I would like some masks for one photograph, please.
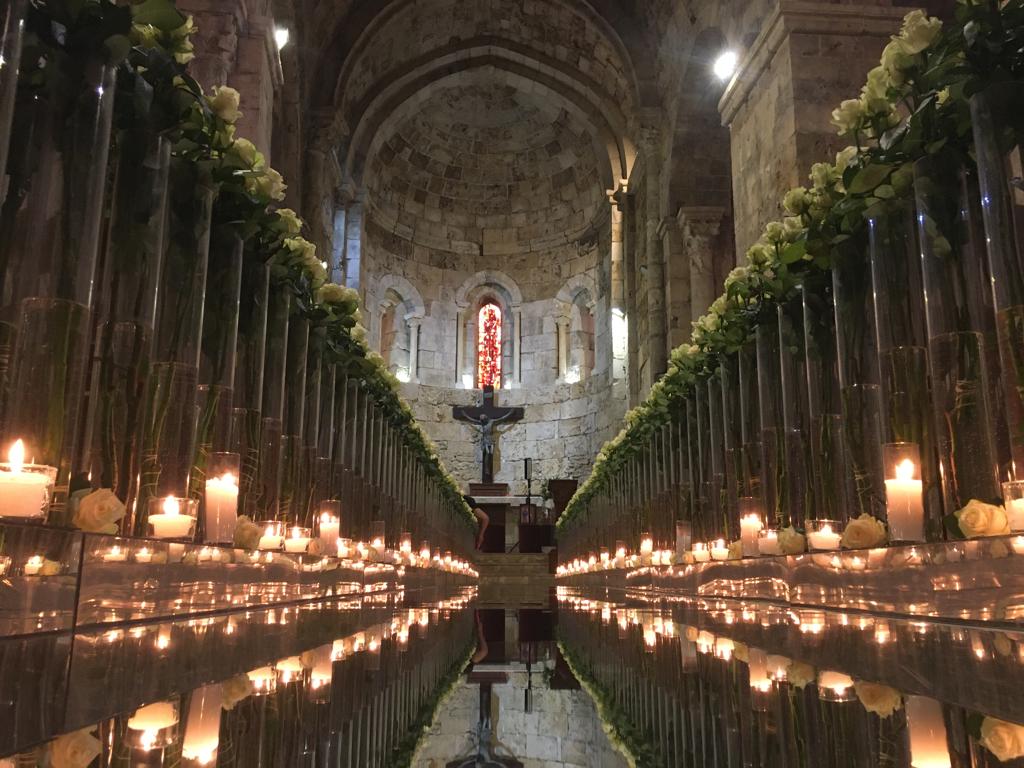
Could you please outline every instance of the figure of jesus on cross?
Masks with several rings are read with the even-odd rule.
[[[489,484],[494,482],[494,456],[495,450],[494,429],[497,424],[518,422],[524,418],[524,409],[520,407],[497,407],[494,403],[494,388],[490,385],[483,387],[481,406],[453,406],[453,416],[455,420],[471,424],[480,428],[480,446],[478,457],[481,463],[482,483]]]

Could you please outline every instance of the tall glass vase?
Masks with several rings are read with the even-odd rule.
[[[111,217],[102,271],[102,289],[97,312],[91,391],[94,413],[89,464],[93,486],[111,489],[130,509],[134,507],[141,457],[141,441],[147,379],[150,369],[160,274],[165,245],[170,143],[161,135],[127,130],[118,138]]]
[[[1024,198],[1019,181],[1024,153],[1024,82],[1007,82],[991,86],[971,97],[971,115],[988,261],[995,307],[1002,380],[1012,459],[1014,479],[1019,479],[1024,463]]]
[[[832,273],[837,353],[837,365],[842,402],[843,430],[846,442],[846,453],[853,476],[853,492],[849,513],[851,517],[864,513],[885,518],[885,496],[882,460],[882,404],[870,269],[865,256],[867,245],[856,239],[840,245],[835,253]]]
[[[246,300],[240,303],[233,397],[232,451],[241,456],[239,484],[239,512],[256,520],[260,490],[259,475],[262,426],[262,403],[268,315],[270,270],[268,265],[253,254],[247,254],[243,265],[241,294]]]
[[[734,512],[739,509],[740,485],[743,469],[742,454],[742,431],[740,401],[739,366],[738,356],[734,354],[722,357],[719,373],[721,383],[724,451],[725,457],[725,485],[728,508]]]
[[[198,395],[199,416],[190,493],[197,500],[202,499],[205,486],[207,461],[210,453],[227,451],[230,447],[233,416],[233,392],[237,355],[237,344],[244,247],[243,239],[231,228],[224,227],[213,235],[205,298]]]
[[[211,228],[213,189],[202,184],[195,166],[173,158],[171,166],[167,244],[162,265],[154,349],[154,363],[150,371],[142,446],[142,470],[134,524],[135,535],[145,535],[148,530],[147,512],[150,498],[169,495],[182,498],[187,495],[193,460],[197,422],[197,389]]]
[[[717,370],[707,378],[707,402],[711,451],[711,486],[709,490],[711,501],[711,511],[714,516],[710,533],[716,538],[729,536],[730,520],[733,510],[728,508],[726,494],[723,405],[722,382]]]
[[[288,332],[287,363],[285,371],[284,429],[281,442],[282,454],[281,490],[279,504],[280,518],[296,522],[304,511],[302,507],[304,485],[303,458],[306,393],[306,376],[310,323],[300,315],[293,314],[289,321]]]
[[[710,417],[708,405],[706,380],[699,379],[696,384],[692,401],[694,410],[694,422],[697,438],[695,442],[696,452],[696,463],[699,492],[696,508],[696,526],[702,539],[707,540],[712,534],[714,529],[716,496],[712,469],[712,450],[710,430]]]
[[[781,377],[778,326],[773,318],[767,318],[756,328],[756,348],[758,379],[758,398],[761,456],[761,486],[765,508],[766,521],[771,521],[779,527],[789,525],[788,512],[785,507],[785,469]]]
[[[35,462],[59,469],[51,519],[56,524],[68,523],[65,505],[83,397],[89,349],[88,343],[116,82],[114,69],[94,60],[84,60],[61,78],[48,78],[49,71],[22,72],[18,80],[15,115],[10,144],[19,150],[8,157],[8,192],[0,213],[0,318],[6,325],[0,336],[0,348],[10,340],[12,328],[15,340],[6,380],[3,433],[5,444],[21,438]],[[62,53],[54,52],[49,68],[72,69]]]
[[[260,440],[259,491],[257,507],[261,517],[265,519],[278,519],[281,488],[282,456],[282,438],[285,401],[285,379],[287,363],[291,296],[290,286],[285,285],[271,285],[269,294],[262,401],[262,424]]]
[[[883,434],[886,443],[913,443],[919,447],[926,518],[939,521],[942,516],[934,430],[931,411],[931,398],[922,270],[912,207],[901,202],[892,205],[886,214],[869,220],[869,250],[874,299],[876,332],[883,399]],[[895,467],[883,466],[884,478],[895,478]]]
[[[12,122],[15,104],[28,0],[5,0],[0,6],[0,180],[5,175],[10,144]],[[6,184],[0,183],[0,206],[3,202],[6,194]]]
[[[932,394],[941,483],[941,495],[947,514],[961,509],[971,498],[994,502],[1000,495],[999,475],[992,415],[989,361],[998,363],[994,353],[997,348],[991,299],[980,236],[976,231],[978,221],[970,215],[978,197],[974,176],[954,155],[930,155],[915,163],[915,191],[926,308]],[[927,507],[927,532],[930,539],[942,538],[941,514],[934,503]]]
[[[758,382],[756,341],[749,341],[742,346],[737,355],[738,397],[741,456],[738,489],[739,496],[749,499],[759,499],[762,507],[760,425]]]

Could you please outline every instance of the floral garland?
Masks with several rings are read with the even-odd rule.
[[[697,383],[716,369],[720,358],[737,352],[752,337],[757,326],[776,306],[790,299],[801,283],[811,290],[825,283],[826,274],[838,260],[863,258],[867,234],[866,220],[912,195],[913,163],[923,156],[949,153],[970,158],[969,97],[990,84],[1024,78],[1024,0],[958,0],[954,23],[946,26],[918,10],[906,14],[899,32],[884,49],[879,66],[870,71],[859,98],[842,101],[831,116],[838,133],[854,142],[829,163],[816,163],[809,174],[810,186],[794,188],[781,201],[788,217],[768,223],[762,236],[746,253],[746,264],[734,268],[724,282],[725,291],[694,324],[691,340],[672,351],[667,373],[655,383],[644,402],[626,414],[624,428],[599,451],[590,475],[567,506],[556,525],[560,533],[581,516],[597,493],[605,489],[629,459],[641,451],[655,431],[668,421]]]

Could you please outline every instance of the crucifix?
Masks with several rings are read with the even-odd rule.
[[[495,446],[494,439],[494,426],[501,423],[513,423],[524,419],[524,407],[497,407],[494,403],[494,386],[488,385],[483,388],[481,405],[472,407],[460,406],[453,406],[453,419],[474,425],[480,429],[480,450],[478,454],[482,467],[482,483],[490,484],[494,482],[494,469],[493,462]]]

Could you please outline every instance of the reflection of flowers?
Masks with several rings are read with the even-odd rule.
[[[855,691],[858,698],[867,711],[886,719],[902,707],[902,697],[900,692],[888,686],[874,683],[857,681],[854,685]]]
[[[252,682],[248,676],[244,674],[240,674],[221,683],[222,699],[222,708],[225,710],[232,710],[240,702],[250,696],[253,692],[253,686]]]
[[[742,540],[737,540],[730,543],[728,549],[728,560],[735,560],[742,559],[743,555],[742,550]]]
[[[887,541],[888,537],[885,525],[875,517],[867,514],[862,514],[857,518],[850,521],[845,528],[841,542],[843,547],[850,549],[867,548],[881,546]]]
[[[799,689],[816,680],[816,671],[814,667],[808,664],[796,661],[792,661],[787,668],[786,673],[786,680],[795,688]]]
[[[40,576],[49,576],[58,575],[62,569],[61,563],[44,557],[39,573]]]
[[[99,489],[91,492],[86,490],[77,492],[72,496],[71,503],[74,508],[72,521],[75,526],[84,531],[96,533],[115,534],[119,531],[116,522],[125,516],[126,507],[111,489]]]
[[[236,547],[251,550],[257,549],[261,536],[261,529],[247,515],[242,515],[237,518],[233,538],[233,542]]]
[[[781,530],[778,535],[778,543],[780,550],[783,554],[790,555],[803,553],[806,549],[806,537],[791,526]]]
[[[85,768],[100,754],[101,748],[99,740],[92,735],[92,728],[86,728],[57,738],[50,744],[50,765],[54,768]]]
[[[992,536],[1009,533],[1009,527],[1004,507],[985,503],[972,498],[965,507],[955,512],[956,520],[962,534],[966,537]]]
[[[1011,723],[990,717],[985,717],[981,726],[981,735],[979,743],[991,752],[998,759],[1003,762],[1024,756],[1024,726]]]

